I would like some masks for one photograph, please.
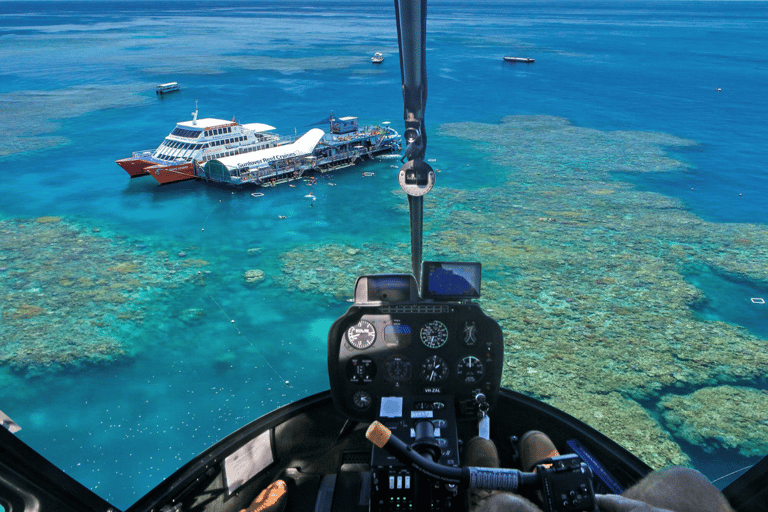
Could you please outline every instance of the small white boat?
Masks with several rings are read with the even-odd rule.
[[[536,61],[533,58],[521,57],[503,56],[503,60],[507,62],[528,63],[532,63]]]
[[[381,52],[375,52],[374,56],[371,59],[372,63],[377,64],[379,64],[383,62],[384,58]]]
[[[181,88],[177,82],[171,82],[169,83],[161,84],[157,85],[156,90],[156,94],[161,95],[167,93],[178,91]]]

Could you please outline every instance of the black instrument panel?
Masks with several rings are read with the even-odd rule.
[[[489,405],[494,406],[500,385],[503,354],[503,340],[501,330],[497,323],[485,315],[477,304],[469,302],[443,303],[416,301],[412,302],[353,306],[334,323],[329,333],[328,350],[328,364],[332,395],[337,406],[347,417],[360,421],[371,421],[381,416],[382,397],[407,397],[420,396],[449,397],[454,400],[458,416],[476,415],[475,395],[483,392]]]

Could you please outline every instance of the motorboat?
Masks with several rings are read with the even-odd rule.
[[[180,90],[180,85],[176,82],[170,82],[168,83],[160,84],[156,86],[156,94],[161,95],[166,94],[171,92],[175,92]]]
[[[525,57],[504,56],[503,59],[505,62],[520,63],[534,63],[536,59]]]
[[[377,64],[383,63],[384,59],[383,54],[380,52],[375,52],[374,56],[372,57],[371,58],[372,63]]]
[[[488,488],[516,491],[538,502],[540,491],[546,511],[594,511],[594,493],[619,493],[648,474],[652,469],[635,455],[595,429],[554,407],[501,386],[505,344],[500,326],[477,302],[481,289],[481,263],[422,261],[424,197],[435,185],[435,173],[425,158],[427,144],[423,113],[426,99],[425,28],[426,0],[396,0],[396,10],[403,82],[406,153],[408,159],[398,173],[398,182],[409,202],[412,272],[358,276],[353,292],[353,305],[331,325],[327,339],[327,366],[330,389],[301,399],[264,415],[220,440],[188,462],[128,508],[127,512],[236,512],[246,508],[261,491],[279,478],[286,483],[288,511],[465,510],[464,499],[469,489]],[[71,511],[116,512],[116,508],[47,461],[13,434],[12,420],[0,418],[0,504],[6,512],[31,511]],[[768,458],[762,459],[722,491],[737,512],[768,511]],[[562,455],[534,474],[518,470],[518,437],[530,430],[546,431]],[[502,469],[462,467],[461,446],[474,436],[490,438],[499,449]]]

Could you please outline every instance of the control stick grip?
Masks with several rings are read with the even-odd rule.
[[[383,449],[389,440],[392,434],[388,428],[378,421],[374,421],[369,427],[366,432],[366,438],[378,447]]]
[[[518,491],[520,488],[522,473],[516,470],[493,468],[469,467],[469,489],[499,490],[503,491],[514,492]]]
[[[392,434],[390,430],[378,421],[374,421],[369,427],[365,436],[377,446],[386,450],[403,462],[410,465],[430,477],[446,483],[456,484],[464,488],[500,490],[514,492],[527,487],[532,487],[540,485],[538,473],[525,473],[514,469],[468,467],[460,468],[444,466],[425,458]]]

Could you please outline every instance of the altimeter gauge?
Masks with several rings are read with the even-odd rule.
[[[424,325],[421,330],[420,335],[422,341],[425,346],[435,349],[442,347],[448,341],[448,330],[445,324],[437,320],[435,320]]]
[[[376,341],[376,330],[371,322],[364,320],[360,320],[358,323],[349,327],[346,332],[346,336],[349,343],[354,347],[361,350],[370,347]]]
[[[434,355],[427,358],[421,365],[421,376],[426,382],[435,383],[445,380],[448,377],[449,369],[447,362],[442,357]]]
[[[476,357],[472,356],[468,356],[459,361],[456,372],[458,378],[465,383],[471,384],[479,381],[482,379],[484,372],[484,368],[482,362]]]

